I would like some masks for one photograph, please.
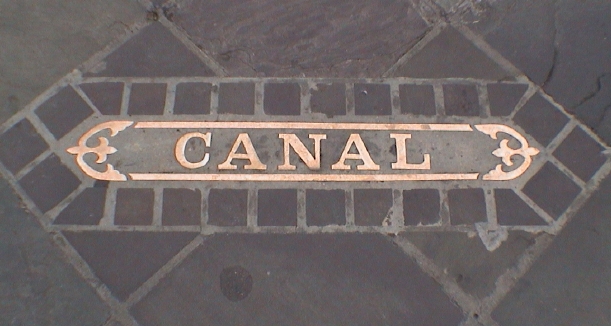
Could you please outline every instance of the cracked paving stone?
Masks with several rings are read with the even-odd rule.
[[[381,235],[371,234],[269,235],[218,234],[209,238],[161,281],[146,297],[131,309],[137,321],[144,325],[323,325],[395,325],[399,324],[420,325],[458,325],[464,315],[443,293],[436,283],[419,269],[417,265],[388,239]],[[240,301],[232,301],[223,294],[223,270],[237,265],[252,276],[252,292]],[[352,306],[359,309],[345,309]]]

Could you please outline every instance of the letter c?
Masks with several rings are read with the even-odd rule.
[[[210,157],[208,153],[206,153],[201,161],[197,162],[190,162],[186,159],[185,152],[186,146],[188,141],[193,138],[199,138],[203,140],[206,148],[210,146],[211,138],[211,133],[206,133],[192,132],[184,135],[180,137],[176,143],[175,150],[175,156],[178,162],[185,168],[194,169],[205,166],[208,162]]]

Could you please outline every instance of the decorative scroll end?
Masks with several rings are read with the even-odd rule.
[[[113,181],[126,181],[127,177],[115,169],[112,164],[106,164],[106,172],[100,172],[93,169],[84,161],[84,155],[88,153],[92,153],[97,155],[96,163],[101,164],[107,160],[108,155],[116,153],[117,149],[109,145],[109,140],[105,137],[98,137],[99,144],[94,147],[90,147],[86,144],[89,139],[98,132],[106,129],[110,130],[110,137],[113,137],[134,123],[131,121],[110,121],[97,125],[84,134],[78,141],[78,145],[67,149],[66,151],[71,154],[76,156],[75,159],[77,164],[85,174],[95,179]]]
[[[516,149],[509,147],[509,140],[504,139],[499,143],[499,148],[493,151],[492,154],[502,159],[503,164],[507,166],[513,166],[512,156],[517,155],[524,157],[524,162],[517,169],[507,172],[502,169],[502,164],[498,164],[495,168],[485,175],[483,176],[483,180],[498,181],[503,181],[515,179],[524,173],[528,168],[532,162],[532,156],[536,155],[540,152],[537,148],[531,147],[525,137],[513,129],[504,125],[490,124],[488,125],[477,125],[475,126],[477,130],[488,135],[493,139],[497,139],[497,132],[503,132],[513,137],[521,144],[520,148]]]

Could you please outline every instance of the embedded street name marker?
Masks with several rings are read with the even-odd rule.
[[[530,146],[526,138],[512,128],[501,124],[444,124],[279,122],[136,121],[108,121],[91,128],[78,141],[78,145],[67,149],[68,153],[73,154],[80,169],[91,178],[112,181],[237,181],[276,181],[297,182],[320,181],[343,182],[368,181],[418,181],[473,180],[503,181],[517,178],[527,170],[539,150]],[[157,160],[164,171],[138,170],[139,160],[134,160],[123,173],[116,164],[106,163],[110,155],[121,152],[102,134],[109,131],[112,138],[129,129],[161,133],[156,136],[149,135],[145,138],[131,137],[123,141],[131,144],[122,146],[128,151],[136,149],[136,155],[144,160]],[[451,144],[448,140],[458,143],[463,142],[459,136],[439,137],[438,133],[475,133],[497,141],[493,151],[484,153],[476,147],[463,144]],[[451,159],[459,156],[468,160],[458,164],[468,171],[453,171]],[[502,163],[487,167],[477,166],[487,162],[490,156],[500,158]],[[94,136],[99,140],[97,146],[91,147],[86,143]],[[87,154],[97,154],[95,163],[86,160]],[[437,156],[450,155],[450,159],[438,157],[440,164],[435,160]],[[168,135],[167,130],[177,131],[179,135]],[[379,149],[389,144],[392,149],[387,151]],[[104,164],[101,171],[91,165]],[[199,141],[202,146],[196,146],[193,141]],[[511,140],[518,146],[509,146]],[[446,148],[440,149],[446,140]],[[331,145],[325,151],[326,142]],[[258,140],[253,143],[253,135]],[[372,145],[376,151],[369,150]],[[171,149],[168,140],[173,143]]]

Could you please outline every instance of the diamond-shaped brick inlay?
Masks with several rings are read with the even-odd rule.
[[[12,173],[16,173],[42,153],[49,148],[47,144],[37,132],[32,124],[27,120],[22,120],[13,126],[0,136],[0,160]]]
[[[581,179],[587,182],[601,166],[605,163],[606,159],[605,155],[603,154],[604,148],[587,134],[580,128],[575,128],[554,152],[553,155]]]
[[[174,6],[170,1],[153,1],[157,7],[124,38],[65,77],[0,126],[0,171],[43,225],[64,246],[67,256],[113,309],[107,324],[133,321],[144,325],[201,324],[308,325],[377,324],[446,325],[488,324],[491,307],[541,247],[571,219],[574,208],[585,201],[608,171],[605,146],[543,91],[492,52],[466,26],[428,25],[418,17],[427,10],[404,2],[333,1],[324,5],[293,1],[257,3],[205,1]],[[375,22],[373,29],[361,22]],[[226,20],[244,14],[244,19]]]
[[[61,162],[57,156],[51,155],[43,161],[23,177],[19,182],[21,186],[42,212],[46,212],[57,205],[75,190],[80,185],[80,180]]]
[[[60,139],[91,115],[93,111],[74,89],[70,87],[64,87],[60,92],[49,99],[44,103],[35,111],[37,116],[41,119],[47,128],[53,135],[56,139]]]
[[[559,217],[570,205],[581,190],[579,186],[561,171],[551,163],[546,163],[540,171],[536,175],[532,177],[524,187],[522,191],[538,205],[555,218]]]

